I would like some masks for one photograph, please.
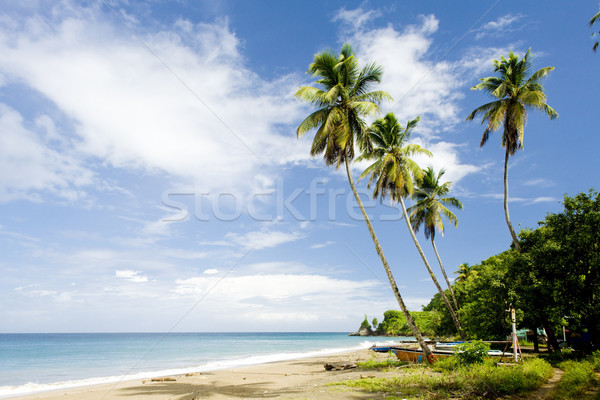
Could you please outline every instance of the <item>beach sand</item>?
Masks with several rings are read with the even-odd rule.
[[[392,376],[398,372],[368,371],[357,369],[352,369],[341,371],[325,371],[324,363],[366,361],[374,357],[381,360],[387,360],[387,354],[379,354],[366,349],[352,352],[235,368],[210,372],[196,373],[191,375],[166,377],[165,381],[153,382],[148,379],[67,389],[16,397],[10,399],[77,400],[140,400],[144,399],[157,400],[229,399],[375,399],[383,397],[346,388],[342,389],[327,384],[331,383],[357,379],[364,377],[379,377]]]

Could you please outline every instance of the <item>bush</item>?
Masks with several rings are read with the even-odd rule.
[[[456,349],[454,354],[457,359],[459,364],[464,366],[476,364],[483,363],[484,359],[488,354],[490,347],[490,345],[479,340],[480,341],[475,341],[459,344]]]

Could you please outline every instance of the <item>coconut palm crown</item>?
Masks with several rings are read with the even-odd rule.
[[[368,139],[365,134],[366,130],[366,125],[362,117],[379,113],[379,104],[383,99],[392,99],[386,91],[369,91],[372,85],[381,81],[382,68],[373,63],[360,69],[352,47],[346,43],[342,48],[339,56],[327,51],[316,54],[308,70],[312,75],[319,78],[316,82],[321,88],[305,86],[298,89],[295,96],[311,104],[315,105],[318,109],[305,118],[297,129],[297,137],[315,128],[317,129],[310,152],[313,157],[324,152],[324,158],[327,165],[335,164],[338,168],[340,163],[354,158],[355,139],[360,149],[368,147]]]
[[[410,137],[412,131],[419,121],[420,117],[415,118],[407,123],[406,127],[402,127],[393,113],[387,113],[385,117],[374,122],[368,131],[370,148],[361,155],[357,160],[375,160],[373,164],[366,168],[358,179],[360,180],[369,174],[368,188],[375,182],[373,198],[390,196],[391,199],[396,201],[413,193],[414,189],[414,180],[420,180],[423,175],[423,171],[411,157],[417,154],[424,154],[431,157],[432,153],[416,144],[404,144]]]
[[[450,206],[460,210],[463,208],[462,202],[454,197],[447,197],[452,184],[451,182],[446,182],[440,185],[440,180],[445,173],[444,168],[436,174],[432,167],[428,167],[424,172],[422,179],[419,183],[411,198],[417,203],[408,209],[413,228],[417,233],[422,225],[423,227],[425,238],[434,240],[436,231],[438,231],[443,235],[445,230],[442,216],[456,227],[458,224],[458,219],[454,213],[446,207]]]
[[[555,67],[548,67],[542,68],[530,75],[531,63],[530,48],[521,60],[511,51],[507,60],[502,56],[500,61],[494,59],[495,72],[499,75],[480,79],[481,82],[470,89],[475,90],[483,90],[498,100],[483,105],[472,111],[466,119],[471,121],[478,115],[482,115],[482,124],[487,122],[487,126],[482,136],[480,146],[485,145],[488,140],[490,133],[503,127],[502,143],[509,155],[513,155],[519,149],[523,148],[524,128],[526,122],[528,109],[538,109],[545,113],[552,119],[558,118],[558,113],[551,107],[545,103],[546,99],[543,86],[540,82],[542,78],[546,77]]]

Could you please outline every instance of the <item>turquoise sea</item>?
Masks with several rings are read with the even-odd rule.
[[[391,338],[353,337],[343,333],[96,333],[59,333],[55,334],[0,334],[0,398],[71,387],[193,372],[200,372],[240,366],[329,354],[369,347],[373,344],[387,342]],[[410,338],[393,338],[399,340]]]

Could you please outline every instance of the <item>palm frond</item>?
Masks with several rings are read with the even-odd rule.
[[[297,129],[297,137],[301,136],[305,133],[315,128],[320,125],[326,120],[330,110],[327,108],[317,110],[304,119]]]
[[[591,27],[592,26],[598,21],[600,20],[600,11],[592,17],[589,22],[589,26]]]

